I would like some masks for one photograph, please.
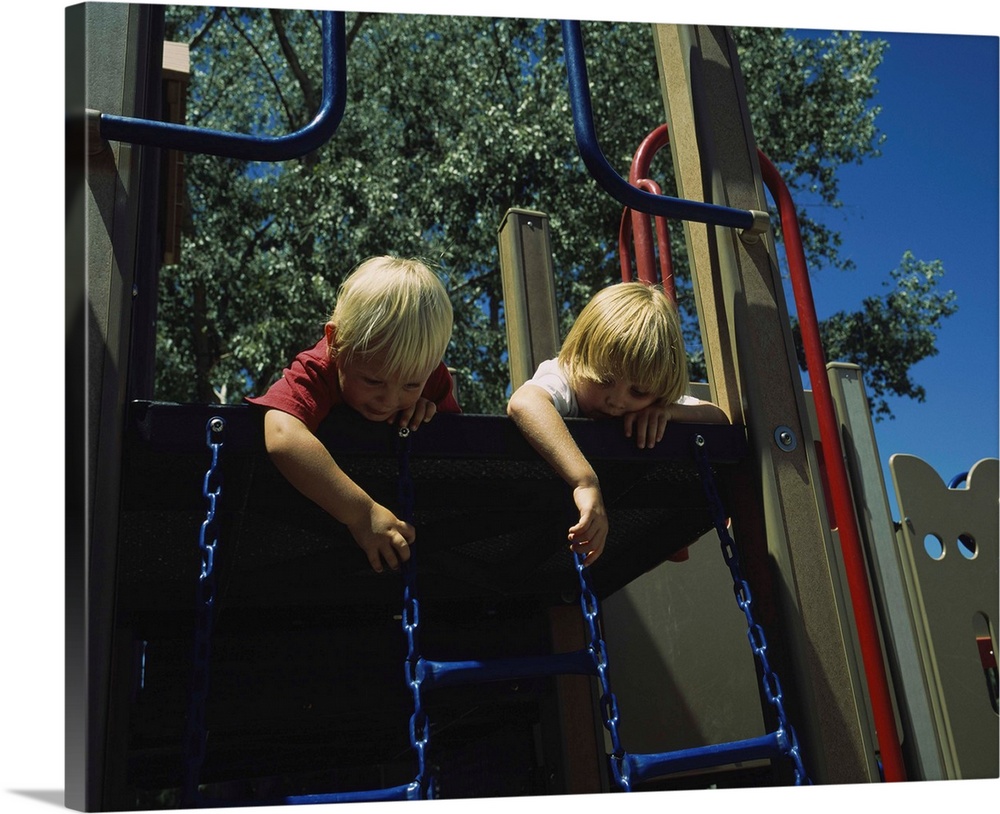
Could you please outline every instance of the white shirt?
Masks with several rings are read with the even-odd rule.
[[[578,417],[580,412],[576,396],[571,387],[566,373],[556,358],[542,362],[529,382],[541,388],[550,395],[557,412],[564,417]],[[699,404],[699,400],[683,394],[677,403],[682,404]]]

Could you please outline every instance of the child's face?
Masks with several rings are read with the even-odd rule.
[[[384,371],[381,355],[367,356],[357,355],[349,363],[338,366],[338,375],[343,401],[371,421],[390,421],[401,411],[410,409],[417,402],[434,367],[419,376],[407,377]]]
[[[651,405],[656,401],[656,396],[643,390],[630,381],[618,381],[609,379],[601,382],[585,380],[574,388],[581,416],[589,418],[604,418],[619,417],[627,413],[635,412]]]

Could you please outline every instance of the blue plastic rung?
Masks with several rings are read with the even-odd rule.
[[[421,658],[417,663],[416,673],[425,688],[430,687],[452,686],[488,681],[570,674],[596,675],[596,665],[588,649],[572,652],[530,657],[482,660],[452,661],[434,661]]]
[[[737,762],[763,758],[778,757],[784,754],[787,740],[783,731],[779,729],[774,733],[750,739],[663,753],[637,754],[626,754],[624,758],[628,767],[628,776],[632,782],[640,782],[676,772],[715,767]]]
[[[422,799],[420,792],[420,784],[414,781],[408,784],[382,789],[322,794],[314,794],[286,797],[283,803],[291,805],[302,804],[318,804],[354,802],[366,802],[412,800]]]

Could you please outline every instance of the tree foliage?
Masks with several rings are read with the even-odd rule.
[[[957,309],[954,291],[938,291],[938,280],[945,273],[940,261],[926,262],[916,260],[908,250],[903,256],[900,264],[882,285],[890,290],[881,297],[869,296],[863,300],[862,309],[852,313],[840,311],[820,325],[821,341],[828,358],[857,364],[862,368],[875,419],[892,416],[887,400],[888,395],[904,396],[924,402],[926,391],[910,377],[910,369],[917,361],[937,355],[936,332],[943,318],[953,315]],[[800,353],[800,364],[804,367],[804,359]]]
[[[557,291],[565,327],[593,291],[620,278],[616,249],[620,206],[596,186],[579,159],[573,133],[559,27],[553,20],[348,13],[348,99],[345,115],[332,141],[306,157],[272,166],[191,154],[186,159],[189,205],[180,264],[161,269],[156,397],[177,400],[232,400],[265,389],[295,352],[316,342],[343,277],[365,257],[385,253],[423,257],[445,277],[457,314],[447,361],[460,371],[463,407],[470,412],[500,412],[509,382],[496,230],[509,207],[549,212]],[[837,167],[878,155],[880,140],[872,98],[884,44],[851,34],[804,40],[777,29],[736,30],[757,141],[784,174],[789,187],[831,207],[838,206]],[[193,60],[188,124],[224,130],[276,135],[302,128],[318,107],[321,40],[317,13],[176,6],[167,10],[168,38],[189,43]],[[604,152],[623,176],[639,143],[663,118],[652,37],[647,25],[589,22],[583,27],[596,123]],[[897,314],[923,326],[931,343],[902,347],[898,336],[869,351],[852,343],[867,339],[845,328],[858,315],[838,314],[824,334],[836,352],[871,363],[881,378],[876,394],[920,396],[908,378],[909,365],[933,351],[933,330],[952,304],[934,296],[937,274],[927,278],[926,309]],[[810,263],[845,267],[836,233],[803,212],[803,231]],[[680,301],[695,369],[701,354],[679,224],[672,224]],[[657,157],[652,166],[665,192],[672,195],[670,159]],[[890,315],[913,304],[901,295],[880,301]]]

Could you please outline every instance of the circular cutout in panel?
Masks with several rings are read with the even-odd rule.
[[[962,556],[967,559],[974,559],[977,555],[977,546],[975,538],[971,534],[963,533],[958,536],[957,540],[958,548]]]
[[[935,560],[940,560],[944,558],[945,551],[943,542],[939,536],[935,534],[927,534],[924,538],[924,548],[929,557]]]

